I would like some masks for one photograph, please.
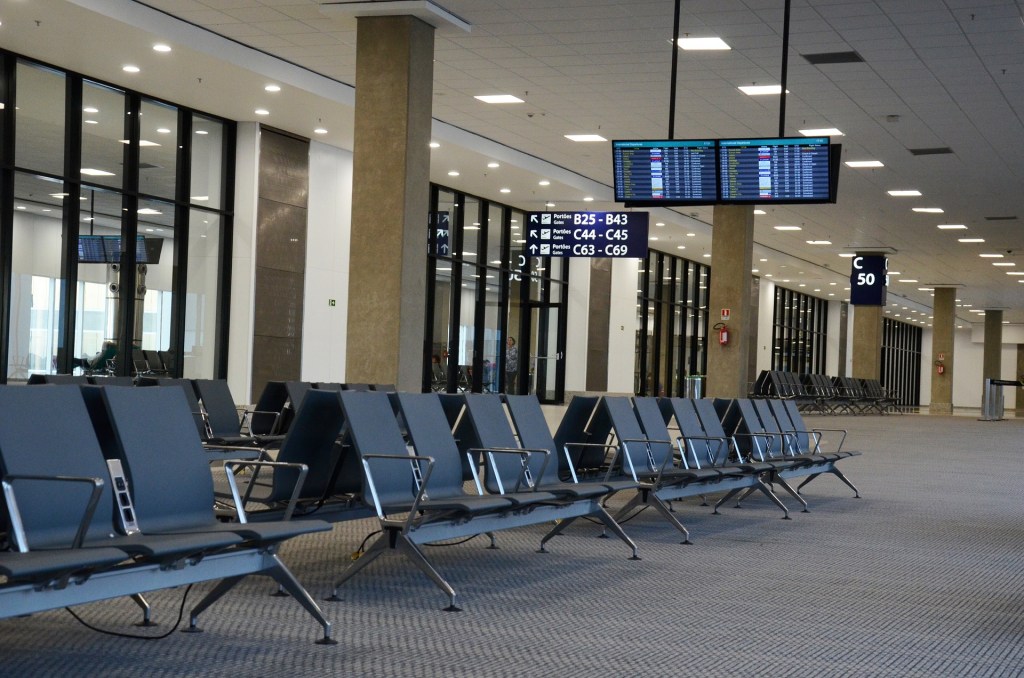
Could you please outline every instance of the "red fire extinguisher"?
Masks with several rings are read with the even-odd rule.
[[[718,330],[719,344],[724,346],[729,344],[729,330],[726,324],[721,322],[715,324],[712,328]]]

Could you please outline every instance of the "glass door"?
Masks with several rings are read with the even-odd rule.
[[[564,343],[564,334],[561,329],[559,306],[554,304],[530,304],[528,316],[528,326],[523,328],[523,339],[520,353],[521,369],[529,370],[524,376],[527,381],[527,393],[536,395],[541,403],[561,403],[564,399],[565,358]]]

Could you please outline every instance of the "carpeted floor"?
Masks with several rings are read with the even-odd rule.
[[[589,524],[574,526],[552,542],[549,555],[534,553],[544,528],[526,528],[499,533],[500,551],[485,550],[484,537],[454,546],[427,547],[428,555],[459,592],[463,613],[441,612],[447,598],[399,555],[385,556],[342,588],[343,602],[321,602],[340,642],[332,648],[314,645],[320,629],[292,599],[268,597],[273,587],[265,579],[246,581],[201,617],[202,635],[177,634],[149,642],[108,637],[84,628],[64,610],[0,622],[0,675],[7,676],[640,676],[1020,676],[1024,671],[1024,419],[982,423],[968,417],[905,416],[808,418],[811,424],[850,429],[847,445],[865,453],[841,464],[864,496],[858,499],[834,477],[822,477],[804,489],[813,511],[788,521],[762,497],[716,516],[695,501],[675,504],[679,517],[690,528],[694,545],[680,545],[677,532],[650,510],[624,525],[639,546],[643,560],[634,563],[622,542],[595,538],[599,528]],[[283,548],[282,558],[319,600],[328,594],[348,555],[375,526],[375,520],[339,525],[332,533],[298,539]],[[134,629],[138,609],[127,599],[75,608],[89,623],[126,633],[165,632],[174,623],[183,589],[152,594],[157,629]],[[196,602],[209,584],[192,590],[188,602]]]

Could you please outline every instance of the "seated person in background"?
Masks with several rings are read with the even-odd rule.
[[[100,351],[88,358],[72,358],[72,369],[79,367],[88,372],[95,371],[104,371],[107,365],[107,361],[116,357],[117,353],[117,343],[111,340],[107,340],[103,344]]]

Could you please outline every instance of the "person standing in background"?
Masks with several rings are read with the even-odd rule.
[[[505,381],[505,392],[508,394],[515,394],[518,369],[518,350],[515,339],[510,336],[507,340],[507,346],[506,346],[504,367],[506,376]]]

